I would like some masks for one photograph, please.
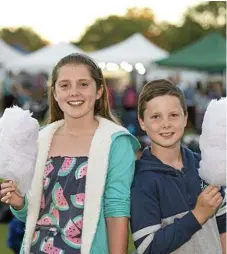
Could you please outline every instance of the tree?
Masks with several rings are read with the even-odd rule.
[[[150,9],[146,8],[140,9],[132,8],[127,10],[125,16],[120,16],[112,15],[106,18],[96,20],[95,23],[88,27],[81,39],[77,44],[80,47],[87,51],[91,50],[95,50],[103,48],[119,42],[125,39],[130,36],[134,33],[139,32],[145,34],[148,30],[150,26],[154,23],[154,17],[153,13]]]
[[[159,31],[160,32],[156,34],[151,31],[148,31],[148,35],[149,39],[156,43],[160,46],[171,52],[179,49],[194,42],[207,34],[212,31],[216,31],[220,33],[224,36],[226,35],[226,21],[225,17],[226,13],[226,2],[222,1],[212,1],[208,2],[205,2],[198,5],[190,8],[185,12],[182,24],[178,26],[166,23],[161,23],[156,26]]]
[[[13,45],[23,49],[28,52],[36,50],[48,44],[48,42],[43,39],[35,32],[30,28],[26,27],[20,27],[18,28],[4,28],[1,30],[0,31],[0,37],[7,43],[11,45]]]

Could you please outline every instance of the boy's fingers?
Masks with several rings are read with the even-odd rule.
[[[221,195],[219,191],[212,199],[211,201],[214,203],[215,203],[221,198],[223,197]]]
[[[203,193],[205,194],[209,194],[208,193],[213,190],[214,187],[211,185],[210,185],[206,187],[204,191],[203,189]]]
[[[221,196],[217,201],[216,203],[218,207],[221,203],[222,203],[223,199]]]
[[[219,192],[218,188],[216,188],[212,189],[208,194],[207,192],[207,196],[211,197],[212,198],[216,196]]]

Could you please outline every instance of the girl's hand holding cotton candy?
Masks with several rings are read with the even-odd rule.
[[[24,201],[25,203],[24,197],[20,196],[18,193],[17,187],[15,182],[11,181],[4,181],[1,185],[0,197],[1,201],[2,202],[12,206],[17,210],[21,210],[24,206]]]
[[[18,107],[15,107],[6,109],[1,119],[0,124],[0,178],[16,182],[19,191],[23,195],[30,189],[35,167],[37,152],[37,143],[39,128],[39,124],[37,120],[33,118],[28,110],[25,111]]]
[[[226,98],[218,100],[212,100],[208,106],[207,110],[205,114],[202,126],[202,133],[199,141],[201,153],[200,169],[199,171],[200,177],[208,183],[215,186],[226,186],[226,124],[226,108],[227,104]]]

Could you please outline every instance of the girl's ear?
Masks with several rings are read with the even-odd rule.
[[[54,88],[52,87],[51,89],[53,90],[51,91],[53,94],[53,98],[54,96],[55,101],[58,101],[56,93]]]
[[[100,99],[103,93],[103,86],[101,86],[99,90],[97,92],[96,96],[96,100]]]

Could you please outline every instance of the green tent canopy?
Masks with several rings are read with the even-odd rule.
[[[162,66],[175,67],[187,68],[213,72],[220,72],[225,70],[226,66],[226,41],[224,37],[217,33],[213,32],[204,37],[198,41],[189,45],[185,47],[181,50],[174,52],[164,59],[156,61],[155,63]]]

